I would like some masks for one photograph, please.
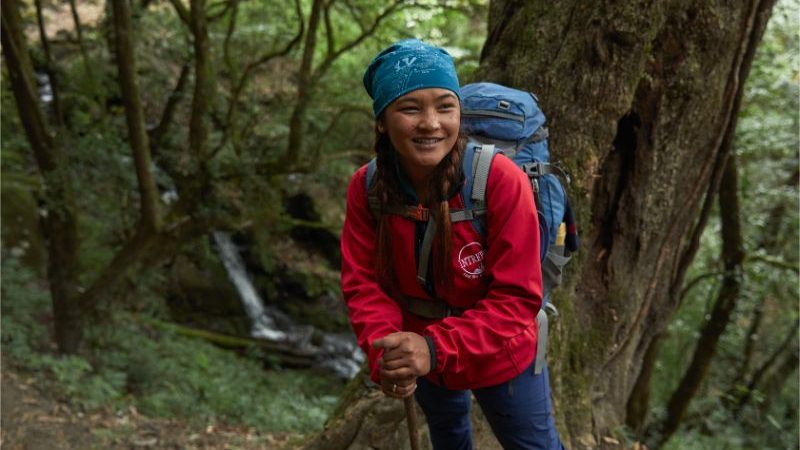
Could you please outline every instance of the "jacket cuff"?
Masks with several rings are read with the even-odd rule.
[[[426,335],[424,337],[428,346],[430,357],[430,372],[433,373],[436,368],[436,352],[432,337]]]

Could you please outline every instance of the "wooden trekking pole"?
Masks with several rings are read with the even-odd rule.
[[[404,398],[404,403],[409,434],[410,444],[411,450],[420,450],[419,431],[416,409],[414,396],[412,395]]]

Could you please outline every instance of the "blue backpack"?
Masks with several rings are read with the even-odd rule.
[[[502,153],[514,161],[530,178],[539,217],[540,249],[543,276],[544,304],[548,303],[550,291],[561,283],[563,268],[578,248],[579,242],[574,216],[567,194],[560,180],[559,175],[568,185],[570,177],[558,166],[550,163],[545,116],[539,108],[537,98],[530,93],[487,82],[467,84],[461,89],[462,99],[462,131],[473,139],[474,145],[469,145],[465,153],[465,167],[473,167],[473,170],[465,170],[466,186],[472,194],[463,196],[466,208],[484,207],[485,198],[478,196],[485,193],[485,189],[474,189],[472,184],[485,182],[490,164],[473,162],[492,158],[498,153]],[[486,234],[477,220],[472,223],[480,233]]]

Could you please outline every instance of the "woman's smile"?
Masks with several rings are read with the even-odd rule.
[[[415,185],[425,182],[432,171],[453,148],[458,137],[460,125],[460,105],[457,96],[450,90],[438,88],[428,88],[413,91],[400,97],[387,107],[378,124],[379,131],[387,133],[398,155],[401,166]]]

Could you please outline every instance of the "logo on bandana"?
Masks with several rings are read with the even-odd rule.
[[[405,68],[410,67],[413,65],[417,58],[416,56],[414,57],[405,57],[398,61],[397,62],[395,66],[396,71],[400,71],[400,70]]]
[[[481,244],[477,242],[472,242],[462,247],[458,255],[458,260],[459,266],[462,270],[464,276],[470,279],[475,279],[481,277],[484,271],[484,263],[485,253]]]

